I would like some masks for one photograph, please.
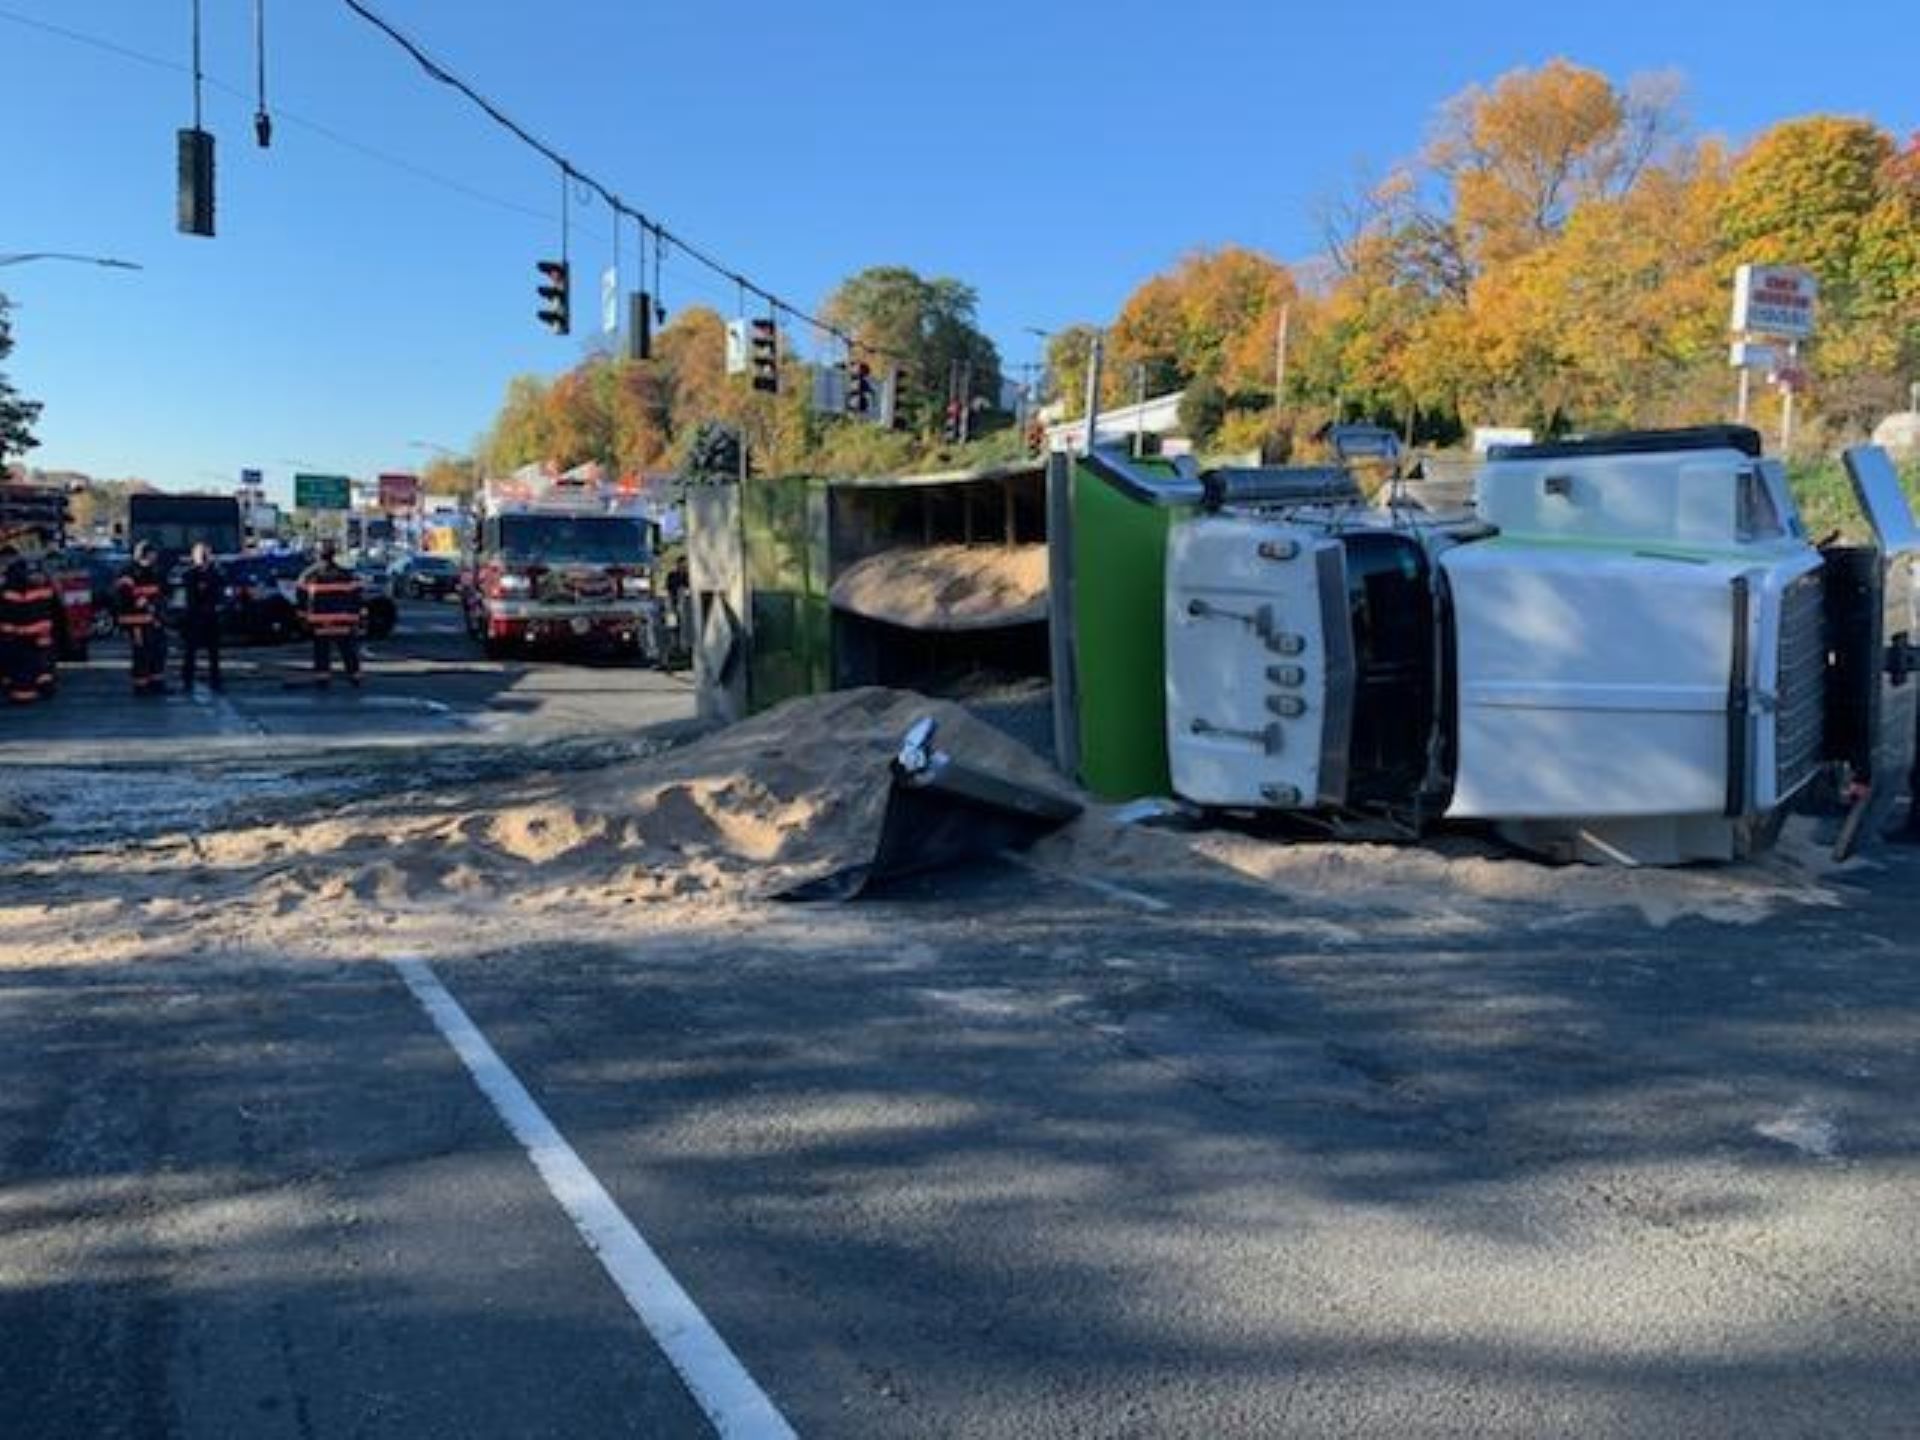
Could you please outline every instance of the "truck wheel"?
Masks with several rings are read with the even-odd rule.
[[[502,660],[508,657],[510,647],[507,641],[490,637],[486,637],[481,640],[484,655],[491,660]]]

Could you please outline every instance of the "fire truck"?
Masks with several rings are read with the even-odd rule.
[[[58,486],[10,482],[0,483],[0,546],[9,546],[41,560],[60,598],[55,630],[59,656],[63,661],[83,661],[87,658],[94,617],[93,581],[90,570],[67,552],[67,529],[70,517],[66,492]]]
[[[556,475],[529,466],[510,477],[484,482],[461,593],[468,630],[490,657],[535,648],[652,658],[658,625],[651,575],[653,530],[642,497],[604,479],[592,467]]]

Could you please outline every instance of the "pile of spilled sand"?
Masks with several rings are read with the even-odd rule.
[[[938,722],[938,744],[1011,778],[1059,790],[1066,787],[1045,762],[955,705],[904,692],[864,689],[791,702],[684,747],[595,769],[358,802],[317,818],[216,829],[181,841],[181,861],[211,875],[245,876],[284,895],[402,904],[451,897],[512,896],[535,903],[598,900],[751,900],[780,894],[872,860],[885,813],[892,760],[906,731],[923,716]]]
[[[188,910],[221,898],[288,920],[340,901],[359,914],[433,906],[478,912],[495,903],[560,916],[655,900],[711,909],[767,899],[872,861],[890,788],[889,764],[909,726],[926,716],[939,723],[938,745],[973,765],[1043,789],[1068,788],[1045,761],[955,704],[905,692],[868,688],[794,701],[683,747],[590,766],[479,779],[461,775],[370,798],[260,808],[253,817],[180,819],[170,835],[43,863],[45,906],[136,896]],[[1779,849],[1755,862],[1674,871],[1545,866],[1458,836],[1407,846],[1276,840],[1220,828],[1186,833],[1121,824],[1115,809],[1096,807],[1031,852],[1037,870],[1139,888],[1176,905],[1221,881],[1283,894],[1291,914],[1317,913],[1340,925],[1393,924],[1438,938],[1506,928],[1542,928],[1600,912],[1634,910],[1655,926],[1686,917],[1750,924],[1791,905],[1844,903],[1828,882],[1835,868],[1803,825],[1790,825]]]
[[[1436,935],[1499,928],[1549,928],[1608,911],[1634,911],[1655,928],[1688,918],[1740,925],[1759,923],[1788,905],[1839,906],[1845,900],[1828,882],[1842,871],[1871,867],[1871,861],[1836,862],[1815,836],[1815,821],[1791,818],[1775,848],[1747,862],[1668,868],[1546,864],[1470,836],[1440,835],[1407,845],[1278,839],[1224,828],[1189,832],[1124,823],[1122,807],[1094,807],[1069,829],[1038,844],[1032,858],[1041,867],[1139,885],[1229,881],[1270,887],[1294,902],[1358,920],[1366,915],[1415,918]]]
[[[1017,545],[946,545],[888,550],[851,565],[833,585],[829,599],[834,608],[855,615],[913,629],[946,631],[989,628],[1044,621],[1048,611],[1048,556],[1045,544]]]

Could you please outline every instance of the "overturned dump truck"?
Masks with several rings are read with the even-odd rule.
[[[1440,820],[1488,822],[1513,842],[1556,858],[1644,864],[1733,859],[1766,847],[1787,811],[1826,777],[1851,804],[1848,841],[1876,830],[1908,783],[1915,761],[1920,627],[1914,576],[1920,538],[1887,453],[1872,446],[1848,451],[1845,461],[1874,541],[1822,549],[1807,539],[1779,462],[1763,457],[1758,434],[1743,427],[1708,427],[1496,449],[1478,473],[1472,505],[1453,513],[1422,507],[1397,487],[1370,503],[1341,468],[1160,472],[1096,451],[1074,473],[1128,502],[1166,512],[1162,580],[1165,762],[1173,793],[1205,808],[1296,815],[1335,832],[1416,835]]]

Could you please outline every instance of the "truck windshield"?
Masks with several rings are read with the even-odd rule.
[[[499,521],[499,546],[502,559],[515,563],[643,564],[648,559],[645,529],[638,520],[614,516],[505,515]]]

